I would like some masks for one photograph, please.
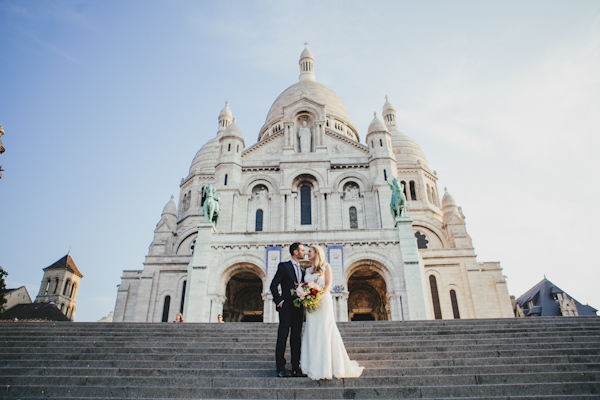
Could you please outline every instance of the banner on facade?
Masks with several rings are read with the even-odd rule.
[[[343,274],[344,270],[343,253],[343,245],[329,245],[328,248],[328,261],[332,268],[332,271],[339,271]]]
[[[266,276],[269,277],[271,276],[270,273],[274,275],[277,270],[278,265],[281,261],[282,246],[268,246],[266,252],[267,250],[266,272]]]

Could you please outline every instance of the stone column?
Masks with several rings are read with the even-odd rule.
[[[216,232],[215,228],[211,222],[204,222],[199,224],[194,253],[192,260],[188,266],[188,286],[184,308],[184,320],[187,322],[209,322],[210,314],[210,301],[207,296],[208,286],[208,271],[211,253],[211,246],[212,234]]]
[[[263,322],[267,323],[268,322],[279,322],[279,317],[278,313],[275,308],[275,305],[273,301],[273,295],[269,292],[262,294],[262,298],[264,302],[263,317]]]
[[[403,320],[403,313],[401,303],[401,295],[395,291],[388,294],[388,301],[390,306],[391,314],[391,321],[399,321]]]
[[[424,271],[424,267],[423,262],[419,255],[417,246],[412,227],[413,220],[407,216],[402,218],[396,218],[395,225],[398,230],[400,251],[401,251],[402,267],[404,275],[404,280],[406,288],[406,300],[408,311],[407,320],[422,320],[429,319],[425,300]]]
[[[221,295],[215,295],[211,297],[211,307],[209,319],[210,322],[218,322],[218,315],[223,313],[223,307],[225,300],[226,302],[226,297]]]

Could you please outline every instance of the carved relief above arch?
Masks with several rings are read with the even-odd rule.
[[[366,250],[368,251],[358,251],[348,255],[345,260],[348,266],[345,268],[344,275],[344,280],[347,284],[349,278],[356,269],[367,266],[374,270],[378,271],[382,276],[385,281],[388,291],[396,290],[402,286],[400,281],[401,277],[397,274],[393,274],[390,266],[395,265],[390,259],[375,252]]]
[[[367,192],[371,190],[371,186],[367,177],[360,174],[354,171],[350,171],[341,174],[336,178],[331,188],[341,193],[344,187],[348,182],[352,181],[356,183],[359,187],[360,191],[363,193]]]
[[[241,254],[220,261],[219,266],[214,266],[216,267],[208,279],[209,285],[208,291],[210,294],[225,295],[226,285],[232,274],[242,271],[250,271],[258,275],[263,282],[263,293],[268,290],[267,285],[271,282],[266,282],[266,275],[264,270],[258,265],[265,265],[265,260],[251,254]]]
[[[277,194],[279,191],[279,187],[277,181],[272,177],[263,173],[258,175],[253,175],[249,178],[241,185],[240,190],[240,195],[250,195],[254,187],[259,184],[265,185],[271,194]]]
[[[297,170],[293,175],[289,175],[286,179],[283,186],[294,189],[303,179],[302,178],[303,176],[308,177],[312,177],[316,182],[318,187],[326,187],[326,181],[324,177],[320,173],[313,169],[308,168],[306,169],[301,169]]]

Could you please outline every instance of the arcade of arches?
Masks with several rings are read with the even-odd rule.
[[[390,320],[390,310],[387,298],[387,291],[386,284],[382,276],[376,269],[369,265],[365,265],[356,269],[349,278],[348,283],[349,296],[348,301],[348,320],[353,321],[378,320]]]
[[[249,270],[243,270],[232,275],[227,283],[226,292],[226,300],[223,306],[223,318],[225,322],[263,322],[263,301],[261,295],[263,287],[263,283],[260,277],[255,273]]]

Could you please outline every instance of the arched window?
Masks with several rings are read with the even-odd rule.
[[[380,147],[383,147],[383,143],[381,138],[380,141]]]
[[[71,311],[71,307],[69,307],[71,306],[67,307],[67,309],[65,313],[65,314],[68,318]]]
[[[185,280],[184,279],[182,286],[182,292],[180,306],[180,313],[183,313],[184,309],[184,305],[186,292],[187,281]]]
[[[258,209],[256,212],[255,229],[256,232],[260,232],[263,231],[263,211],[262,209]]]
[[[388,181],[387,180],[387,172],[384,168],[383,172],[384,174],[384,180]]]
[[[310,225],[312,220],[311,211],[311,187],[307,185],[303,185],[300,190],[301,204],[301,225]]]
[[[425,235],[419,231],[418,230],[415,234],[415,236],[417,240],[417,245],[419,249],[427,249],[428,241]]]
[[[56,278],[55,279],[55,283],[54,287],[53,294],[56,294],[58,292],[59,288],[59,281],[58,277]]]
[[[228,179],[228,175],[226,174],[225,173],[224,182],[224,186],[228,185],[227,184]]]
[[[49,278],[46,283],[44,291],[44,295],[48,295],[49,294],[49,290],[51,282],[51,281]]]
[[[71,299],[74,298],[75,291],[76,287],[76,283],[74,281],[71,287],[70,294],[69,296]]]
[[[59,308],[61,312],[63,311],[64,307],[64,303],[61,303],[60,308]]]
[[[228,152],[231,151],[231,144],[228,144]]]
[[[430,203],[432,203],[430,188],[428,184],[426,184],[426,190],[427,198]]]
[[[67,290],[68,292],[70,285],[70,281],[71,283],[70,279],[67,279],[66,283],[65,281],[65,285],[62,293],[63,296],[66,296]]]
[[[452,307],[453,311],[454,319],[460,319],[460,315],[458,306],[456,294],[455,290],[450,290],[450,295]]]
[[[236,152],[239,153],[239,145],[237,145],[237,147]]]
[[[350,227],[352,229],[358,229],[357,209],[353,206],[349,208]]]
[[[414,181],[410,181],[410,190],[411,200],[412,200],[416,201],[417,199],[415,184],[415,182]]]
[[[432,300],[434,309],[434,313],[435,319],[442,319],[441,307],[440,305],[439,296],[436,279],[434,275],[430,275],[429,279],[430,283],[431,292],[432,296]]]
[[[192,243],[190,247],[191,252],[192,256],[194,254],[194,250],[196,242],[196,240],[195,238],[192,242]]]
[[[167,295],[164,300],[163,312],[162,317],[162,322],[168,322],[168,320],[170,305],[171,297]]]
[[[407,195],[407,186],[405,181],[401,181],[401,185],[404,185],[403,188],[404,195],[407,200],[409,200],[409,197]]]

